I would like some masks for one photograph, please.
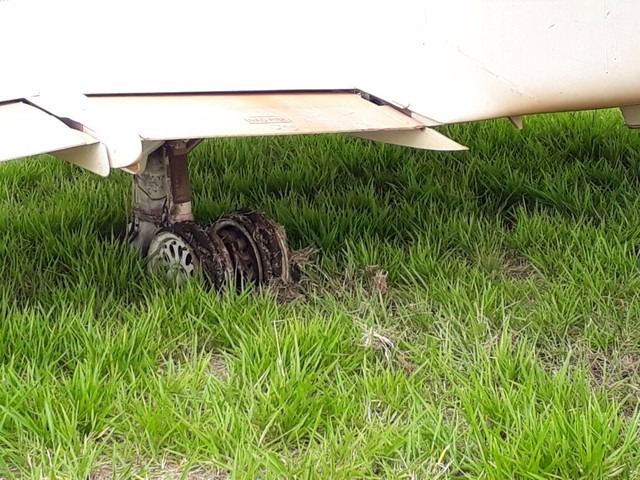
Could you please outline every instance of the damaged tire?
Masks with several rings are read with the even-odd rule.
[[[149,268],[156,272],[163,272],[172,280],[180,284],[197,275],[202,274],[208,287],[220,290],[227,284],[233,273],[233,265],[230,257],[220,238],[213,237],[194,222],[181,222],[160,229],[151,241],[147,255]]]
[[[209,287],[221,290],[230,283],[239,291],[249,284],[270,286],[273,282],[287,283],[291,281],[290,257],[284,228],[263,213],[250,210],[241,210],[223,216],[205,230],[194,222],[181,222],[159,229],[150,243],[148,251],[149,267],[155,271],[164,271],[174,281],[179,284],[192,277],[201,273]]]

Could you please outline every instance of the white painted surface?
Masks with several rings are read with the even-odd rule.
[[[595,108],[637,103],[640,98],[640,43],[637,36],[640,23],[640,3],[636,0],[458,0],[450,1],[426,2],[425,43],[415,64],[414,74],[406,83],[413,108],[443,122],[448,122],[543,112]]]
[[[0,161],[12,159],[97,143],[96,139],[76,130],[69,128],[57,118],[22,102],[12,102],[0,105]]]
[[[145,140],[180,140],[204,138],[262,136],[370,131],[419,130],[423,125],[418,121],[389,106],[378,106],[353,93],[324,93],[298,93],[276,94],[272,93],[171,95],[115,96],[90,97],[87,102],[115,125],[125,126]]]
[[[40,60],[40,34],[33,34],[29,25],[27,2],[8,0],[0,0],[0,102],[26,97],[38,93],[37,85],[44,80],[41,76],[42,72],[32,60]]]
[[[89,98],[80,94],[43,94],[26,98],[30,103],[59,118],[67,119],[74,128],[98,140],[105,146],[111,168],[120,168],[127,167],[138,161],[142,151],[142,143],[138,132],[131,126],[117,115],[112,114],[91,102]]]
[[[0,5],[26,4],[12,28],[21,32],[23,41],[8,43],[13,56],[26,49],[10,72],[20,77],[27,57],[31,59],[28,71],[37,68],[38,89],[64,89],[86,93],[331,89],[358,88],[399,103],[440,122],[449,122],[548,111],[610,106],[640,102],[640,42],[636,39],[640,16],[640,2],[634,0],[402,0],[391,2],[372,2],[363,0],[308,2],[290,0],[214,2],[206,0],[156,1],[61,0],[57,1],[4,0]],[[33,76],[18,85],[32,84]]]
[[[33,153],[53,152],[57,156],[105,176],[111,168],[125,168],[134,174],[144,170],[147,154],[166,140],[329,133],[369,132],[371,139],[436,150],[457,150],[463,147],[436,132],[430,131],[418,120],[388,105],[377,105],[356,93],[338,92],[290,92],[276,93],[166,94],[86,96],[81,95],[28,97],[25,101],[0,104],[0,139],[0,161],[17,157],[15,148],[25,156]],[[89,138],[99,146],[67,149],[81,144],[72,142],[60,143],[67,138]],[[416,131],[416,135],[386,135],[391,132]],[[47,139],[60,142],[45,143]],[[44,124],[47,119],[52,125]],[[65,119],[66,125],[58,119]]]
[[[640,17],[640,0],[400,0],[396,1],[326,0],[316,2],[293,0],[240,0],[221,2],[206,0],[57,0],[0,0],[0,44],[3,66],[0,101],[40,93],[53,99],[63,92],[86,93],[208,92],[361,89],[443,123],[545,112],[640,104],[640,41],[636,39]]]

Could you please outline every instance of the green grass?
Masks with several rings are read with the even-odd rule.
[[[282,304],[273,292],[215,295],[193,282],[178,290],[145,274],[144,265],[120,238],[128,219],[131,178],[118,171],[105,180],[48,157],[0,165],[0,458],[0,476],[16,478],[178,478],[212,478],[215,472],[235,478],[640,478],[639,420],[640,356],[640,275],[636,250],[640,240],[640,136],[624,128],[617,112],[607,111],[531,118],[520,133],[503,121],[451,127],[446,132],[473,149],[467,153],[421,152],[336,136],[213,141],[202,144],[192,156],[191,169],[198,219],[208,221],[227,211],[247,205],[265,211],[285,225],[293,248],[317,246],[320,255],[306,270],[303,299]]]

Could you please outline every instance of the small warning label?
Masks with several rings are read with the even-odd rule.
[[[281,116],[251,116],[244,119],[251,124],[274,124],[291,123],[291,120],[285,117]]]

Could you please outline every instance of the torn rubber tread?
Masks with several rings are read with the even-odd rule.
[[[268,285],[276,279],[286,283],[290,281],[290,276],[289,258],[286,235],[283,227],[272,220],[263,213],[245,209],[222,216],[219,220],[209,227],[209,231],[216,233],[221,237],[231,254],[232,258],[236,259],[236,271],[246,276],[243,272],[254,271],[250,278],[239,279],[239,282],[256,281],[261,284]],[[251,257],[250,261],[256,263],[252,269],[247,263],[247,254]]]
[[[253,226],[252,235],[261,252],[261,257],[264,270],[269,272],[266,282],[270,282],[275,279],[279,279],[286,283],[290,282],[290,265],[288,251],[288,247],[285,230],[281,225],[276,223],[265,214],[257,211],[243,211],[240,213],[250,220]]]
[[[161,228],[158,233],[166,231],[174,233],[182,238],[190,245],[198,259],[202,270],[207,287],[222,290],[229,279],[233,270],[233,265],[228,252],[224,247],[221,240],[212,239],[211,235],[194,222],[181,222]]]
[[[255,241],[251,232],[253,227],[249,220],[235,212],[222,217],[213,225],[209,229],[210,234],[217,235],[221,238],[232,260],[235,272],[236,286],[240,291],[247,283],[261,284],[265,284],[265,274],[261,258],[261,251]]]

